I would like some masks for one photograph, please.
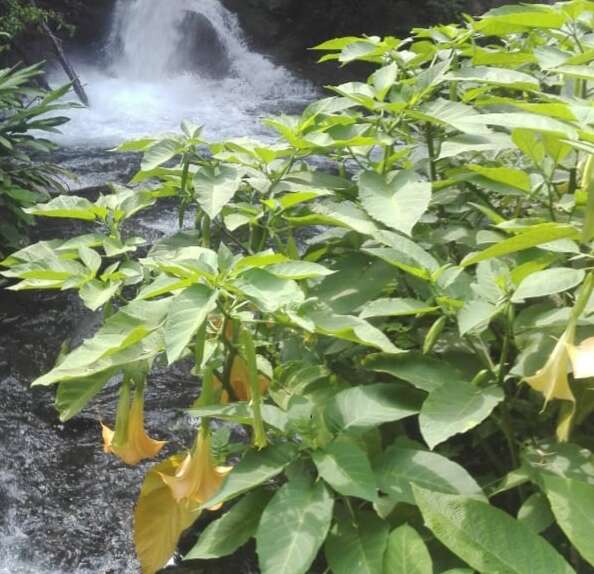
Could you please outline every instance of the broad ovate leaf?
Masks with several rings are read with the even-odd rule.
[[[194,177],[194,185],[196,190],[198,202],[203,211],[212,219],[219,215],[224,206],[231,200],[240,187],[243,172],[232,166],[225,165],[214,168],[208,167],[203,167],[198,171]]]
[[[355,511],[354,517],[340,510],[337,514],[336,521],[328,537],[325,547],[325,554],[329,565],[333,574],[383,574],[384,556],[388,540],[389,530],[388,523],[379,518],[375,513],[367,511]]]
[[[167,356],[169,363],[176,361],[182,354],[200,327],[209,315],[216,307],[218,292],[211,289],[205,285],[195,284],[185,289],[173,298],[169,309],[165,326],[165,340]]]
[[[247,494],[220,518],[210,523],[200,535],[196,544],[183,560],[192,560],[197,559],[204,560],[218,558],[229,555],[233,553],[255,535],[263,511],[272,496],[272,491],[261,489]]]
[[[427,210],[431,196],[431,184],[420,179],[414,172],[402,171],[389,180],[375,172],[368,171],[362,174],[359,181],[359,195],[363,206],[374,219],[401,233],[410,235],[413,227]]]
[[[256,535],[256,545],[260,568],[263,574],[305,574],[310,571],[310,567],[325,539],[330,527],[334,503],[334,499],[322,481],[311,484],[306,480],[290,480],[279,489],[264,510]]]
[[[226,478],[217,494],[202,506],[208,508],[217,506],[259,486],[281,473],[287,465],[291,463],[297,453],[294,445],[287,443],[274,445],[260,451],[249,450],[239,463],[235,465]]]
[[[433,574],[433,565],[432,560],[426,545],[419,533],[412,526],[404,524],[391,532],[388,541],[384,562],[384,571],[393,574]]]
[[[346,496],[352,496],[373,502],[378,499],[376,479],[366,452],[357,442],[346,437],[341,437],[330,443],[323,448],[313,453],[313,459],[320,475],[337,492]]]
[[[416,485],[433,491],[454,494],[460,494],[482,500],[486,499],[480,487],[470,474],[460,465],[446,457],[430,451],[415,442],[405,439],[397,439],[391,446],[387,448],[375,462],[374,466],[381,490],[390,496],[392,500],[411,504],[415,503],[411,486]]]
[[[480,387],[464,381],[448,380],[432,392],[423,404],[419,418],[421,432],[426,442],[432,449],[455,434],[464,433],[475,427],[488,417],[496,406],[504,399],[504,393],[499,386],[492,385],[485,387]]]
[[[376,383],[376,384],[356,386],[342,391],[337,394],[326,404],[325,417],[330,427],[339,430],[364,429],[388,422],[396,421],[418,413],[422,399],[422,393],[406,386],[395,383],[390,384]]]
[[[592,542],[592,534],[594,530],[594,485],[582,481],[560,476],[543,471],[540,475],[542,487],[548,499],[557,523],[571,542],[589,564],[594,566],[594,546]]]
[[[498,574],[526,574],[530,572],[545,572],[549,574],[575,574],[574,570],[556,550],[545,540],[505,512],[487,503],[463,496],[439,493],[413,486],[414,496],[427,526],[440,541],[454,553],[479,572]]]
[[[520,284],[512,297],[512,302],[521,302],[525,299],[548,296],[566,291],[575,287],[583,282],[585,275],[584,270],[569,268],[552,268],[542,271],[538,271],[527,276]]]

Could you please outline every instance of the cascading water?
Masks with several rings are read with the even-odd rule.
[[[101,452],[99,420],[113,421],[116,387],[107,388],[83,414],[62,425],[52,405],[54,390],[28,388],[30,381],[52,366],[62,342],[69,336],[74,344],[91,333],[97,318],[67,294],[6,293],[0,299],[0,574],[132,574],[138,571],[131,539],[132,510],[144,469],[125,467]],[[314,95],[310,87],[246,47],[235,17],[216,0],[118,0],[106,49],[107,64],[102,66],[75,61],[91,100],[91,108],[73,111],[73,118],[59,140],[67,148],[53,158],[80,175],[79,187],[106,182],[129,171],[128,159],[103,151],[127,138],[176,130],[182,118],[205,125],[205,132],[210,139],[257,133],[259,120],[274,104],[278,110],[302,104]],[[197,394],[197,381],[181,367],[151,374],[147,398],[147,423],[150,433],[170,441],[169,454],[190,443],[197,424],[176,408],[188,406]],[[135,232],[150,239],[169,230],[166,216],[160,208],[136,222]],[[208,574],[253,572],[245,561],[236,561]],[[60,223],[60,236],[81,232]],[[164,437],[159,429],[173,429]],[[64,80],[57,71],[54,83]]]
[[[74,112],[72,121],[66,126],[61,140],[64,144],[111,145],[127,138],[176,130],[183,118],[204,125],[206,135],[212,138],[248,135],[259,132],[259,117],[272,109],[284,109],[306,101],[312,97],[311,87],[265,57],[248,49],[235,16],[217,0],[117,0],[112,29],[106,48],[107,66],[102,68],[82,63],[77,68],[91,100],[91,108]]]

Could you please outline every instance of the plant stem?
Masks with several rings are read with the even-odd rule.
[[[433,129],[430,123],[428,121],[425,126],[426,130],[426,137],[428,150],[429,162],[429,168],[430,180],[433,182],[437,181],[437,175],[435,161],[435,154],[433,134]]]

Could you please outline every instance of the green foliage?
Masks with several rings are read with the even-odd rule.
[[[24,210],[50,198],[49,191],[62,191],[59,176],[63,174],[55,165],[43,162],[32,162],[32,155],[45,153],[55,148],[48,139],[39,136],[35,132],[55,133],[58,127],[68,121],[66,117],[54,114],[65,109],[69,106],[57,101],[67,93],[69,86],[48,92],[35,88],[32,81],[41,73],[40,65],[26,68],[12,68],[0,69],[0,253],[22,245],[25,227],[33,222],[32,216]]]
[[[5,0],[0,8],[0,31],[10,36],[15,36],[29,29],[50,18],[55,18],[55,13],[31,4],[31,3],[20,0]]]
[[[587,571],[594,563],[591,548],[594,471],[592,443],[594,317],[592,259],[594,117],[591,112],[594,2],[578,0],[559,4],[502,7],[464,25],[415,30],[410,38],[349,37],[331,40],[318,47],[324,60],[369,62],[378,68],[367,80],[331,87],[331,96],[311,104],[301,115],[270,118],[265,124],[279,135],[271,145],[248,139],[206,143],[198,127],[183,123],[182,134],[127,142],[118,149],[141,151],[145,159],[130,188],[118,188],[94,202],[70,196],[29,208],[30,215],[79,219],[96,228],[79,238],[38,243],[16,253],[2,262],[13,289],[77,289],[88,308],[104,308],[104,325],[33,384],[58,386],[57,406],[64,420],[74,415],[120,372],[140,395],[153,362],[188,360],[202,388],[189,412],[201,419],[196,443],[188,456],[174,455],[147,474],[136,513],[136,544],[146,572],[152,573],[169,559],[174,541],[199,512],[232,503],[201,535],[187,558],[204,559],[226,555],[254,537],[262,572],[293,574],[315,571],[314,563],[336,574],[405,572],[564,573]],[[164,196],[178,198],[180,229],[191,212],[195,227],[156,242],[137,258],[138,240],[123,233],[122,224]],[[212,418],[245,427],[251,441],[237,441],[210,431]],[[137,415],[126,440],[115,447],[132,449],[147,440]],[[118,411],[119,429],[136,414]],[[233,469],[217,466],[235,453]]]

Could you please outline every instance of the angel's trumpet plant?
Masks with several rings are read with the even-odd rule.
[[[122,384],[117,409],[115,431],[101,423],[104,446],[104,452],[114,454],[127,464],[134,465],[145,459],[153,458],[159,453],[165,444],[165,441],[158,441],[149,437],[144,430],[144,383],[137,382],[131,406],[130,402],[130,380],[125,380]]]

